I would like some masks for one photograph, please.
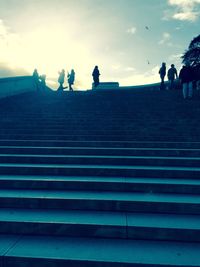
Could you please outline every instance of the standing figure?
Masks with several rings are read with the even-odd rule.
[[[200,90],[200,64],[198,65],[194,68],[194,74],[195,78],[196,88],[198,90]]]
[[[165,89],[164,80],[166,73],[166,63],[163,62],[161,67],[159,71],[160,77],[161,79],[160,90],[164,90]]]
[[[169,89],[171,90],[174,89],[174,82],[175,78],[176,78],[178,77],[176,68],[175,68],[174,64],[172,64],[170,69],[169,69],[167,74],[170,85]]]
[[[63,87],[65,76],[65,71],[63,68],[61,72],[59,72],[58,83],[60,84],[58,90],[63,90],[64,87]]]
[[[46,89],[46,75],[44,74],[39,77],[39,78],[41,82],[41,87],[43,90]]]
[[[183,98],[185,99],[190,98],[188,99],[192,98],[193,94],[193,89],[194,73],[193,68],[188,64],[190,63],[186,63],[186,65],[184,65],[180,71],[179,78],[181,82],[182,86],[183,94]]]
[[[95,67],[92,73],[94,84],[94,85],[96,88],[99,84],[99,79],[100,73],[98,67],[99,66],[95,66]]]
[[[68,73],[68,78],[69,90],[72,91],[73,91],[72,85],[74,84],[75,78],[75,72],[73,68],[71,71],[71,73]]]
[[[34,71],[32,75],[35,87],[36,87],[37,91],[39,91],[40,83],[39,79],[39,75],[37,69],[34,69]]]

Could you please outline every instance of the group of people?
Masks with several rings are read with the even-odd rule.
[[[174,80],[178,78],[177,70],[176,69],[174,64],[171,64],[171,66],[168,71],[167,74],[167,75],[169,82],[169,89],[174,89]],[[165,89],[165,85],[164,81],[166,74],[166,64],[167,63],[163,62],[161,68],[159,70],[160,77],[161,79],[160,90],[164,90]]]
[[[46,88],[46,75],[39,75],[37,69],[34,69],[33,76],[36,87],[38,90],[44,88]],[[65,71],[63,68],[59,73],[58,82],[59,84],[58,91],[62,91],[67,88],[68,88],[68,86],[64,86],[65,78]],[[73,68],[70,73],[67,74],[67,76],[69,88],[70,91],[73,91],[72,85],[74,84],[75,78],[75,72]],[[100,73],[97,65],[95,67],[92,73],[94,85],[96,88],[99,84],[99,79]]]
[[[42,74],[44,75],[39,75],[38,71],[36,70],[38,69],[34,69],[33,73],[33,77],[35,85],[38,91],[41,89],[45,89],[46,87],[46,75]]]
[[[179,81],[182,86],[183,98],[186,99],[191,99],[193,95],[193,88],[195,85],[197,90],[200,90],[200,67],[191,67],[189,63],[185,62],[187,63],[181,68],[179,75],[178,74],[174,64],[171,64],[171,66],[167,72],[166,71],[166,63],[163,62],[161,67],[159,70],[160,77],[161,79],[160,90],[164,90],[166,89],[164,81],[166,75],[166,73],[168,78],[169,82],[169,89],[172,90],[174,89],[175,83],[174,84],[175,79],[179,79]]]
[[[65,88],[63,85],[65,81],[65,71],[63,68],[62,71],[59,72],[59,75],[58,80],[59,86],[58,90],[62,90],[68,87],[66,86]],[[67,74],[68,82],[69,86],[69,90],[72,91],[73,91],[72,85],[74,84],[75,78],[75,72],[73,68],[70,73]]]
[[[188,99],[192,98],[193,94],[193,90],[194,84],[199,91],[200,89],[200,67],[191,67],[189,63],[185,64],[180,71],[179,76],[178,74],[174,64],[171,64],[171,67],[166,72],[166,63],[164,62],[163,61],[162,65],[159,70],[159,74],[161,79],[160,90],[164,90],[167,89],[172,90],[175,89],[175,80],[179,78],[179,81],[182,86],[183,97],[184,99]],[[44,88],[46,87],[46,75],[41,75],[40,77],[36,68],[33,73],[33,78],[34,78],[37,89]],[[58,91],[62,91],[66,88],[68,88],[68,86],[63,87],[65,80],[65,71],[63,68],[59,73],[58,82],[59,84]],[[99,79],[100,73],[98,67],[99,66],[95,66],[92,73],[94,87],[97,87],[99,84]],[[73,68],[70,73],[67,74],[68,83],[70,92],[71,91],[73,91],[72,85],[74,84],[75,78],[75,72]],[[168,78],[169,84],[168,88],[167,87],[166,89],[165,80],[166,73]]]

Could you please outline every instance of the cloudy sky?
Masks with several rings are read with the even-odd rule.
[[[188,46],[191,39],[200,34],[200,0],[56,0],[0,0],[0,77],[32,74],[34,68],[37,68],[40,74],[46,74],[48,85],[57,88],[57,81],[58,71],[63,68],[67,71],[74,67],[76,74],[76,88],[91,88],[92,77],[91,73],[95,65],[98,65],[101,73],[100,81],[117,81],[122,85],[135,85],[155,82],[159,81],[158,70],[161,62],[165,61],[168,67],[173,63],[180,69],[181,63],[180,56]]]

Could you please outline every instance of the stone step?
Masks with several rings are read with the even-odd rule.
[[[65,210],[46,210],[16,209],[0,209],[0,234],[33,235],[69,236],[80,237],[111,238],[152,240],[175,241],[195,242],[200,241],[200,215],[187,215],[165,214],[143,213],[106,212],[101,211],[89,211],[85,210],[81,211]]]
[[[48,106],[48,104],[43,108],[38,104],[37,108],[29,107],[23,104],[23,110],[21,107],[18,111],[16,107],[11,110],[1,110],[3,117],[1,117],[0,122],[8,122],[12,120],[16,121],[20,119],[26,121],[35,119],[36,122],[40,122],[44,119],[44,122],[52,121],[59,123],[65,121],[70,121],[88,118],[92,120],[99,119],[105,118],[105,121],[113,117],[114,121],[117,118],[127,120],[136,120],[143,117],[149,118],[152,117],[159,121],[159,114],[165,119],[182,117],[185,120],[189,120],[189,116],[183,117],[183,111],[190,106],[191,110],[186,113],[190,115],[198,106],[198,102],[196,102],[196,105],[183,105],[172,107],[169,111],[169,107],[158,107],[146,106],[142,105],[142,110],[140,105],[134,106],[136,107],[120,105],[120,109],[117,105],[119,104],[112,105],[112,102],[106,104],[110,105],[110,107],[104,109],[99,105],[95,107],[90,105],[86,106],[86,105],[77,108],[72,105],[65,108],[58,108],[54,106]],[[198,110],[191,119],[197,118]],[[139,110],[139,112],[135,112]]]
[[[17,136],[18,134],[27,135],[25,134],[29,135],[30,134],[34,136],[35,135],[43,134],[52,135],[57,135],[55,134],[64,135],[69,135],[67,136],[73,135],[76,130],[76,135],[85,135],[102,136],[106,135],[117,136],[122,136],[125,134],[131,136],[134,132],[135,134],[135,129],[133,130],[129,129],[115,130],[107,130],[109,129],[101,130],[97,130],[85,129],[74,127],[74,129],[73,130],[67,129],[55,129],[57,128],[51,129],[42,128],[30,129],[1,129],[0,132],[1,136],[3,134],[11,134],[14,132]]]
[[[24,145],[20,145],[17,141],[15,146],[11,145],[6,145],[0,146],[0,154],[21,154],[44,155],[79,155],[114,156],[134,156],[140,157],[144,156],[149,157],[188,157],[195,158],[200,156],[200,149],[185,149],[167,148],[169,149],[163,148],[142,148],[120,147],[105,147],[100,147],[100,144],[94,144],[94,146],[90,146],[86,147],[82,146],[76,147],[76,142],[69,142],[69,146],[62,146],[63,143],[61,141],[60,145],[54,146],[48,146],[48,140],[46,144],[46,142],[41,141],[41,143],[39,142],[35,145],[30,142],[30,146],[26,146],[26,141]]]
[[[6,146],[12,147],[13,146],[28,146],[35,147],[33,146],[52,147],[64,147],[62,148],[69,147],[75,147],[75,149],[82,148],[82,147],[87,148],[91,148],[89,147],[103,149],[109,148],[109,149],[113,148],[136,149],[146,150],[150,148],[153,150],[155,149],[160,150],[167,150],[165,149],[175,150],[192,149],[196,151],[200,150],[200,142],[166,142],[150,141],[144,142],[146,141],[93,141],[89,140],[87,141],[59,140],[40,140],[34,139],[30,140],[10,139],[0,139],[0,148]]]
[[[124,192],[88,191],[46,190],[31,190],[23,189],[19,190],[4,189],[0,189],[0,208],[14,208],[37,209],[52,209],[75,210],[93,210],[100,211],[123,212],[139,212],[177,214],[187,214],[200,215],[200,195],[176,194],[158,193]]]
[[[197,243],[193,243],[161,241],[128,240],[84,238],[62,237],[51,237],[27,236],[23,237],[19,236],[7,236],[2,235],[0,238],[0,244],[2,248],[3,261],[4,267],[23,267],[21,266],[38,267],[67,267],[126,267],[130,266],[153,267],[164,267],[168,266],[179,267],[195,267],[200,266],[200,260],[199,255],[200,245]]]
[[[5,174],[12,175],[14,174],[19,175],[46,175],[69,176],[95,176],[128,177],[138,177],[161,178],[159,177],[168,178],[182,178],[199,179],[200,175],[200,167],[180,167],[146,166],[134,166],[122,165],[118,166],[114,165],[95,165],[65,164],[24,164],[4,163],[0,163],[0,176]]]
[[[75,190],[86,191],[90,190],[99,191],[108,191],[131,192],[161,193],[193,194],[200,194],[200,180],[186,179],[177,179],[173,178],[169,179],[163,178],[137,178],[107,177],[92,177],[76,176],[78,177],[70,176],[37,176],[1,175],[0,178],[0,188],[13,189],[32,189],[55,190]]]
[[[92,155],[45,155],[41,154],[37,155],[31,154],[0,154],[0,163],[17,163],[21,164],[25,163],[38,164],[64,164],[97,165],[112,165],[141,166],[139,165],[146,166],[169,166],[196,167],[200,167],[200,157],[160,157],[150,156],[152,157],[144,156],[124,156]]]
[[[111,114],[105,118],[106,114],[103,114],[92,117],[90,114],[84,117],[80,117],[77,113],[75,117],[71,117],[71,114],[67,115],[67,113],[65,116],[60,118],[60,120],[51,117],[42,119],[42,118],[38,119],[37,117],[27,118],[27,119],[22,117],[14,118],[12,116],[3,118],[0,121],[1,128],[2,128],[8,131],[13,128],[17,130],[27,130],[25,129],[31,130],[31,124],[33,129],[39,128],[52,130],[55,129],[74,129],[71,127],[75,127],[79,130],[81,125],[84,129],[88,129],[86,128],[91,126],[91,130],[104,130],[104,128],[101,128],[101,125],[105,126],[105,129],[111,129],[121,130],[121,128],[134,129],[134,126],[141,127],[141,126],[145,127],[150,125],[155,127],[158,129],[163,127],[168,122],[168,127],[172,127],[177,124],[176,119],[181,118],[181,116],[176,117],[172,118],[171,116],[162,116],[162,121],[160,121],[159,117],[154,117],[153,115],[149,116],[145,114],[141,114],[138,117],[132,118],[133,114],[128,114],[123,116],[123,114],[120,116],[115,116]],[[189,127],[195,126],[195,120],[192,120]],[[144,122],[144,118],[148,119],[152,119]],[[96,126],[95,124],[98,120],[98,124]],[[189,120],[185,119],[184,123]],[[116,127],[120,125],[120,129]],[[178,125],[182,125],[180,122]],[[27,128],[24,126],[27,125]],[[127,118],[124,117],[127,116]]]
[[[150,135],[147,131],[142,133],[139,137],[137,131],[135,135],[130,135],[126,134],[122,135],[93,135],[89,134],[81,135],[75,134],[77,135],[64,135],[58,134],[54,135],[42,134],[13,134],[15,133],[9,134],[0,134],[0,139],[4,139],[29,140],[35,139],[42,140],[61,140],[76,141],[74,140],[81,141],[134,141],[139,141],[144,140],[149,141],[149,140],[153,142],[156,141],[165,142],[166,140],[171,141],[177,141],[177,142],[181,140],[182,142],[186,141],[198,141],[198,135],[199,134],[195,133],[194,134],[189,136],[183,133],[174,133],[170,135],[166,133],[161,136],[157,133],[153,132]]]
[[[136,118],[131,118],[132,114],[127,114],[128,118],[124,118],[123,116],[110,116],[106,118],[102,113],[102,116],[95,116],[94,118],[90,116],[81,117],[77,115],[77,116],[73,118],[71,117],[67,118],[63,117],[59,122],[57,118],[40,119],[40,120],[36,117],[29,118],[29,120],[21,117],[15,119],[11,117],[3,118],[0,121],[0,127],[8,131],[13,129],[20,130],[27,130],[25,129],[31,130],[31,128],[35,129],[39,128],[52,130],[55,129],[61,129],[59,130],[66,129],[73,130],[73,128],[80,129],[79,125],[83,129],[87,129],[87,127],[91,127],[91,130],[104,130],[104,128],[101,128],[101,125],[105,126],[105,129],[111,129],[119,130],[124,128],[129,129],[134,129],[134,126],[141,126],[141,125],[145,126],[149,125],[154,126],[158,128],[164,124],[162,123],[169,123],[169,127],[175,125],[176,121],[175,119],[172,121],[171,117],[164,117],[161,123],[159,118],[153,118],[149,122],[143,121],[140,117]],[[191,121],[191,127],[195,122]],[[96,126],[96,122],[98,119],[98,123]],[[120,125],[120,129],[116,126]],[[148,117],[144,115],[143,117]],[[140,114],[141,117],[143,116]],[[24,126],[27,125],[27,127]]]

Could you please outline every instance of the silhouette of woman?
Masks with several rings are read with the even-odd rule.
[[[161,79],[160,90],[164,90],[165,89],[164,80],[166,73],[166,63],[163,62],[161,67],[159,71],[160,77]]]
[[[99,66],[95,66],[95,67],[92,73],[94,84],[94,85],[96,88],[99,84],[99,79],[100,73],[98,67]]]
[[[68,72],[68,78],[69,90],[72,91],[73,91],[72,85],[74,84],[75,78],[75,73],[74,69],[72,69],[70,75]]]
[[[34,82],[35,85],[37,90],[38,91],[40,87],[39,75],[37,69],[34,69],[33,75],[32,75]]]
[[[63,90],[64,87],[63,87],[65,76],[65,71],[63,68],[61,72],[59,72],[58,83],[60,84],[58,90]]]

